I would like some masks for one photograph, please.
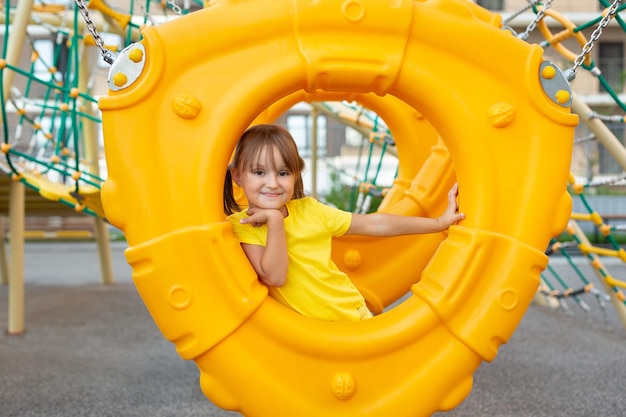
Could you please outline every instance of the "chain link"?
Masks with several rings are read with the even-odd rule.
[[[615,0],[610,7],[606,14],[599,23],[597,28],[593,32],[589,41],[584,46],[581,53],[576,58],[574,62],[574,66],[570,69],[566,71],[566,76],[569,81],[572,81],[575,77],[577,69],[581,66],[585,58],[592,50],[596,41],[599,39],[602,34],[603,29],[606,28],[615,14],[618,7],[622,2],[622,0]]]
[[[171,7],[176,15],[180,16],[184,13],[183,12],[180,6],[177,5],[174,0],[167,0],[167,4]]]
[[[551,6],[553,0],[547,0],[544,7],[540,8],[534,19],[528,26],[524,32],[518,36],[519,39],[526,40],[531,32],[535,29],[539,21],[544,17],[545,13]]]
[[[144,20],[144,22],[148,22],[149,24],[153,25],[155,24],[154,20],[150,15],[148,10],[144,4],[146,3],[140,3],[139,6],[139,8],[143,16]],[[149,3],[148,6],[149,8]]]
[[[102,57],[107,64],[112,64],[116,58],[116,54],[111,51],[106,49],[104,41],[102,37],[99,33],[96,25],[91,18],[84,0],[75,0],[75,3],[84,20],[87,28],[92,35],[97,46],[100,49]],[[167,0],[167,4],[171,7],[176,15],[181,16],[183,13],[181,7],[176,4],[174,0]]]
[[[92,35],[96,44],[101,51],[102,58],[109,64],[113,63],[115,58],[115,54],[105,48],[105,44],[102,36],[98,33],[96,25],[90,17],[84,0],[75,0],[75,3],[84,19],[87,28]]]
[[[625,123],[626,123],[626,116],[618,115],[605,115],[594,112],[592,112],[588,115],[590,119],[595,118],[606,122]]]
[[[575,145],[593,141],[596,140],[596,137],[594,133],[590,133],[584,136],[585,137],[575,139],[574,142]]]
[[[504,26],[513,20],[517,17],[536,5],[539,1],[538,0],[534,0],[534,1],[529,0],[529,4],[527,5],[523,8],[514,13],[502,22]]]

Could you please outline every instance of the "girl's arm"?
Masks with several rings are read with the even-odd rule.
[[[278,210],[255,210],[249,217],[244,219],[240,222],[250,224],[255,227],[267,223],[268,231],[266,246],[246,244],[242,243],[242,247],[249,260],[259,277],[266,285],[278,287],[284,285],[286,281],[288,263],[288,259],[286,239],[283,216]]]
[[[430,218],[398,215],[381,213],[361,214],[353,214],[351,225],[346,234],[356,235],[377,236],[394,236],[416,234],[432,233],[444,231],[452,225],[465,218],[464,213],[457,213],[458,207],[456,199],[458,191],[458,186],[456,183],[448,193],[448,205],[444,213],[439,218]]]

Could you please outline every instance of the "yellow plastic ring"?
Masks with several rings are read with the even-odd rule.
[[[482,361],[490,361],[510,337],[532,299],[547,259],[543,252],[551,237],[566,225],[572,203],[566,190],[576,117],[550,99],[540,84],[541,47],[523,42],[500,29],[499,18],[472,3],[459,0],[415,2],[277,0],[270,2],[226,2],[144,31],[145,60],[134,64],[124,52],[116,62],[137,77],[101,100],[109,177],[101,192],[108,220],[123,230],[128,240],[127,261],[132,265],[134,283],[161,331],[184,359],[193,359],[201,371],[201,389],[216,405],[251,416],[283,415],[316,416],[376,415],[417,416],[455,407],[470,392],[473,374]],[[222,213],[222,184],[227,164],[239,134],[265,109],[282,98],[299,91],[393,95],[425,116],[445,142],[461,189],[461,208],[468,216],[462,225],[452,227],[421,275],[414,277],[413,295],[393,309],[377,317],[357,323],[330,323],[307,319],[275,303],[257,279]],[[399,239],[387,250],[398,254],[393,262],[414,276],[413,262],[420,250],[411,239]],[[386,280],[395,280],[388,262],[368,264]]]

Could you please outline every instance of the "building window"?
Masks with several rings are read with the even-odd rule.
[[[54,58],[54,42],[50,39],[38,39],[31,42],[37,55],[37,59],[34,63],[34,73],[37,78],[48,81],[51,77],[49,69],[55,67]]]
[[[286,128],[292,135],[298,147],[298,149],[302,157],[306,158],[311,156],[312,122],[312,118],[310,114],[291,114],[287,116],[286,123]],[[319,115],[317,121],[317,132],[318,156],[323,157],[326,155],[326,117],[322,115]]]
[[[624,74],[624,47],[622,42],[601,42],[599,45],[599,68],[603,76],[610,88],[617,92],[621,92],[623,88]],[[602,92],[606,89],[600,83],[600,91]]]
[[[504,8],[504,0],[477,0],[476,3],[480,6],[486,9],[494,11],[502,11]]]
[[[617,162],[615,158],[603,145],[599,143],[599,173],[602,175],[617,175],[625,172],[621,165]],[[606,125],[609,129],[623,145],[624,142],[625,128],[624,123],[606,122]]]

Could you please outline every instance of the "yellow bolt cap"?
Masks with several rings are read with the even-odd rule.
[[[113,77],[113,82],[117,87],[121,87],[125,85],[126,84],[128,79],[126,75],[120,72],[117,72]]]

